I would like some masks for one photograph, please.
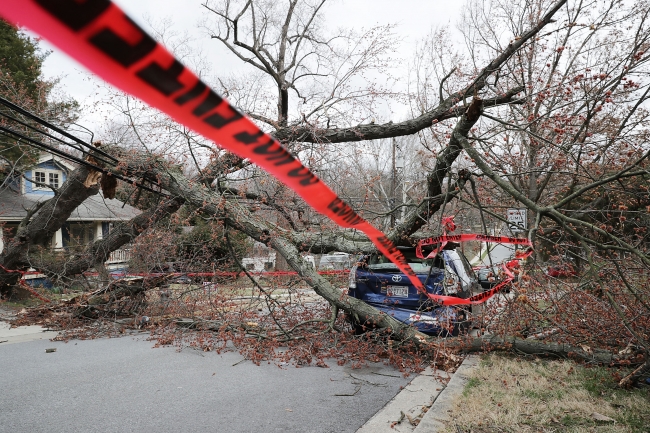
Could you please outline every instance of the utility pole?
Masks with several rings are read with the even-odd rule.
[[[396,202],[396,196],[395,198],[396,190],[396,140],[393,136],[392,143],[392,166],[391,189],[390,207],[391,209],[390,220],[390,224],[391,228],[395,227],[395,213],[394,209]]]

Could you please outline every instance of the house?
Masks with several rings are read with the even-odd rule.
[[[333,252],[331,253],[322,255],[319,262],[318,270],[349,270],[352,266],[352,259],[349,253],[341,252]]]
[[[2,236],[0,236],[0,253],[3,249],[6,239],[13,237],[20,223],[31,209],[39,202],[50,199],[55,194],[47,185],[58,189],[66,180],[68,175],[75,167],[66,161],[50,154],[42,154],[33,168],[24,172],[24,177],[8,177],[0,188],[0,224],[2,228]],[[56,249],[69,249],[82,248],[86,245],[107,235],[113,223],[128,220],[138,215],[141,211],[116,199],[106,199],[100,192],[86,200],[74,210],[62,228],[57,231],[51,240],[51,248]],[[107,264],[124,266],[129,257],[127,250],[113,252]]]
[[[246,270],[253,272],[276,271],[276,252],[274,251],[264,244],[260,242],[254,242],[252,250],[252,256],[243,258],[242,263]]]

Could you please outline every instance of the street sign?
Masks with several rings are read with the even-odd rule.
[[[522,232],[527,229],[527,209],[523,209],[509,208],[507,211],[507,219],[510,232],[515,233]]]

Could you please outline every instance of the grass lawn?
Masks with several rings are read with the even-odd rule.
[[[451,414],[452,421],[445,431],[455,433],[514,432],[650,432],[650,386],[629,390],[618,389],[612,370],[603,367],[585,368],[570,361],[552,361],[528,358],[521,359],[500,355],[490,354],[483,357],[479,366],[473,373],[466,386],[463,395],[459,397]]]

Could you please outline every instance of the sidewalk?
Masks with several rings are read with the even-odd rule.
[[[461,395],[469,379],[471,372],[478,366],[480,359],[478,355],[469,355],[454,374],[444,390],[440,394],[429,411],[424,416],[415,430],[415,433],[434,433],[442,431],[446,426],[449,421],[449,414],[453,406],[454,400]]]
[[[40,326],[22,326],[11,329],[9,323],[0,321],[0,344],[5,345],[15,343],[37,340],[48,340],[54,338],[58,333],[55,331],[50,331]]]
[[[464,361],[446,385],[438,378],[445,379],[450,376],[445,372],[428,369],[416,377],[398,394],[385,406],[361,427],[356,433],[390,433],[395,432],[432,433],[442,431],[449,419],[448,415],[454,401],[462,392],[472,370],[478,365],[479,357],[471,354]]]

